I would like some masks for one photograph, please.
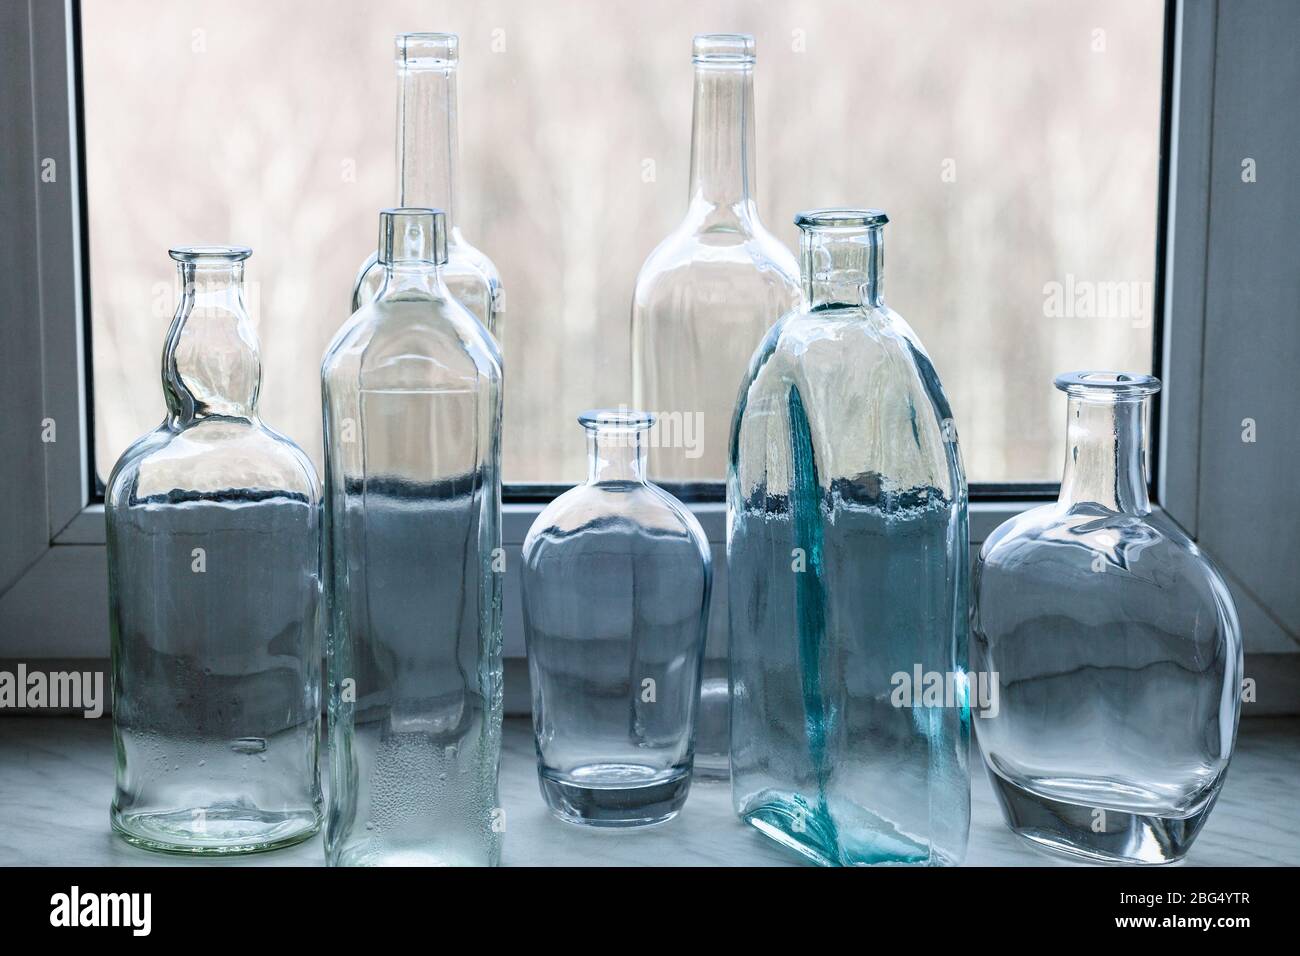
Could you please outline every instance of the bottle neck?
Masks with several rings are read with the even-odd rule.
[[[805,228],[801,235],[801,272],[804,296],[810,310],[865,306],[871,308],[883,307],[883,229],[879,226],[861,228]]]
[[[239,262],[215,264],[179,263],[182,297],[167,337],[163,359],[163,382],[169,417],[174,426],[211,416],[255,418],[261,375],[258,341],[243,299],[243,263]]]
[[[1059,501],[1065,507],[1092,502],[1113,511],[1141,515],[1150,511],[1145,464],[1145,429],[1146,397],[1094,400],[1072,396],[1068,400],[1067,451]]]
[[[444,210],[450,230],[454,221],[456,192],[455,167],[458,156],[456,69],[454,64],[414,68],[398,60],[398,124],[397,141],[399,205],[405,207],[424,207]]]
[[[625,483],[644,483],[646,479],[646,452],[647,430],[610,427],[589,427],[587,431],[588,453],[588,484]]]
[[[751,64],[696,63],[695,70],[689,199],[690,207],[705,212],[714,209],[730,210],[738,217],[747,216],[752,210],[754,201],[755,155],[753,69]]]
[[[443,211],[424,208],[396,208],[382,211],[380,215],[380,232],[378,246],[378,261],[384,269],[384,281],[376,298],[385,298],[412,293],[422,293],[444,298],[448,296],[439,266],[447,262],[447,220]]]

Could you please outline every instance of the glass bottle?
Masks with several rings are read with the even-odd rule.
[[[799,214],[805,301],[773,326],[753,357],[736,409],[728,484],[728,564],[732,695],[731,764],[734,806],[741,818],[775,840],[823,864],[957,864],[964,856],[969,824],[968,713],[965,693],[968,555],[967,494],[951,413],[934,367],[909,326],[884,303],[881,280],[883,213],[872,210],[821,210]]]
[[[1243,665],[1240,631],[1232,598],[1212,563],[1173,522],[1152,512],[1147,490],[1144,429],[1146,405],[1161,383],[1151,376],[1079,371],[1056,378],[1056,386],[1067,394],[1067,452],[1059,500],[1008,519],[984,543],[975,569],[972,664],[1000,688],[997,711],[974,722],[989,775],[1010,828],[1040,847],[1097,862],[1166,863],[1182,859],[1205,822],[1223,783],[1236,736]]]
[[[325,354],[322,369],[325,452],[325,557],[331,780],[325,851],[330,865],[495,865],[505,824],[497,793],[502,718],[500,437],[502,370],[498,346],[480,322],[453,297],[440,275],[447,258],[447,221],[440,210],[396,209],[381,212],[379,257],[386,274],[379,294],[341,327]]]
[[[744,375],[748,358],[774,320],[798,302],[797,263],[786,247],[763,227],[755,202],[754,41],[750,35],[696,35],[693,46],[694,95],[689,196],[685,218],[646,259],[637,278],[631,311],[633,392],[636,406],[654,412],[658,420],[651,441],[657,449],[650,476],[687,501],[702,496],[711,489],[720,493],[727,466],[728,433],[737,385]]]
[[[636,282],[631,313],[633,401],[656,414],[657,423],[649,441],[656,449],[650,477],[686,501],[721,497],[726,473],[730,426],[737,386],[744,376],[748,358],[775,319],[798,304],[799,288],[797,265],[789,250],[763,226],[756,203],[755,142],[753,78],[756,48],[752,35],[704,34],[693,40],[694,92],[688,205],[684,219],[653,251],[642,266]],[[724,647],[706,650],[695,778],[727,779],[728,771],[728,696]]]
[[[695,724],[711,584],[710,552],[699,522],[679,501],[646,479],[646,437],[654,417],[642,412],[604,410],[584,412],[578,419],[588,435],[588,480],[553,500],[534,522],[523,545],[523,611],[533,699],[533,715],[541,792],[551,810],[564,821],[603,827],[643,826],[663,822],[675,816],[687,798],[691,779]]]
[[[244,261],[252,254],[248,248],[213,246],[170,249],[180,273],[182,296],[163,349],[162,377],[167,413],[159,427],[134,442],[117,461],[105,490],[117,786],[111,808],[112,827],[130,843],[151,849],[200,854],[228,854],[271,849],[300,841],[317,832],[322,815],[317,756],[320,714],[318,481],[310,461],[296,445],[261,422],[257,406],[261,369],[257,338],[243,299]]]
[[[504,339],[505,292],[493,261],[465,239],[456,221],[457,168],[459,157],[456,80],[459,61],[459,38],[453,33],[407,33],[396,36],[396,62],[398,85],[397,116],[397,154],[398,206],[440,209],[446,215],[448,260],[440,272],[449,291],[502,343]],[[371,253],[360,269],[353,291],[352,312],[377,297],[386,275],[377,253]]]

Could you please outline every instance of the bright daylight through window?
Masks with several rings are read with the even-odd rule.
[[[506,291],[504,473],[507,484],[579,481],[585,450],[572,421],[583,408],[632,404],[629,309],[640,264],[685,214],[690,159],[693,33],[727,29],[755,35],[756,199],[764,224],[794,251],[794,213],[813,206],[877,206],[890,214],[884,295],[925,341],[952,404],[970,482],[1056,482],[1062,469],[1064,400],[1051,386],[1055,374],[1083,367],[1152,371],[1164,3],[1152,0],[1064,4],[1041,0],[991,6],[936,0],[765,5],[715,0],[657,3],[393,2],[376,5],[327,0],[309,2],[90,0],[82,6],[85,140],[90,256],[96,466],[103,478],[129,441],[157,423],[163,412],[155,370],[177,292],[167,248],[184,242],[247,244],[249,305],[263,346],[263,416],[320,461],[320,361],[326,345],[347,316],[358,263],[375,250],[378,208],[396,204],[393,35],[416,28],[460,34],[458,226],[496,264]],[[716,341],[708,346],[747,359],[756,341]]]

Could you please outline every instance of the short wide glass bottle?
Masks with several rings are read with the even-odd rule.
[[[465,238],[456,222],[459,160],[457,74],[459,67],[459,38],[453,33],[407,33],[396,36],[397,112],[397,173],[399,206],[436,208],[444,212],[447,224],[447,261],[440,269],[442,280],[455,298],[478,319],[500,343],[504,334],[505,294],[497,268],[488,256]],[[353,290],[352,311],[358,310],[378,295],[386,274],[377,252],[371,254],[359,271]]]
[[[397,209],[382,212],[379,257],[386,275],[378,297],[358,310],[334,337],[322,365],[325,453],[325,564],[331,780],[325,852],[330,865],[491,865],[498,862],[505,821],[497,795],[502,716],[501,581],[505,568],[501,542],[500,438],[502,405],[501,355],[486,328],[450,294],[440,272],[447,259],[445,218],[439,210]]]
[[[642,412],[590,411],[578,418],[588,435],[589,467],[588,480],[555,499],[537,518],[523,543],[523,605],[540,785],[546,803],[562,820],[601,827],[645,826],[672,819],[686,800],[691,780],[695,726],[711,584],[710,553],[698,520],[674,498],[646,480],[646,436],[654,418]]]
[[[261,422],[256,405],[262,375],[257,339],[243,300],[244,263],[251,251],[241,247],[172,248],[184,289],[163,350],[163,388],[168,413],[161,425],[129,446],[112,470],[105,493],[113,684],[113,721],[117,762],[111,817],[113,828],[134,845],[175,852],[226,854],[270,849],[300,841],[320,828],[321,796],[317,768],[320,702],[318,482],[310,461],[296,445]]]
[[[769,836],[822,864],[955,864],[964,857],[969,823],[969,714],[965,691],[968,562],[967,491],[949,407],[932,363],[908,325],[884,304],[881,283],[883,213],[871,210],[822,210],[800,214],[804,305],[777,321],[754,355],[736,409],[728,487],[728,562],[731,665],[731,760],[733,799],[738,815]]]
[[[972,662],[977,671],[995,677],[1001,698],[995,715],[975,721],[980,748],[1007,822],[1015,832],[1041,847],[1096,862],[1169,863],[1183,858],[1208,816],[1223,784],[1236,735],[1243,661],[1239,626],[1232,597],[1212,563],[1172,521],[1153,512],[1146,491],[1144,426],[1147,402],[1161,384],[1151,376],[1091,371],[1061,375],[1055,383],[1068,397],[1067,453],[1059,500],[1010,518],[985,541],[976,564]]]

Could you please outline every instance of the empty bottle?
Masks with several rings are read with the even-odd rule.
[[[1088,860],[1127,863],[1168,863],[1182,859],[1207,819],[1223,784],[1236,737],[1243,663],[1240,630],[1232,597],[1212,563],[1171,520],[1152,511],[1146,486],[1144,423],[1149,399],[1161,386],[1152,376],[1090,371],[1060,375],[1055,383],[1068,397],[1067,453],[1059,500],[1008,519],[984,542],[976,566],[972,661],[977,673],[996,676],[1000,694],[996,711],[974,722],[989,776],[1010,828],[1039,847]]]
[[[504,341],[505,292],[493,261],[465,239],[456,221],[459,158],[457,80],[459,64],[459,38],[453,33],[407,33],[396,36],[397,102],[397,154],[398,206],[436,208],[446,214],[448,262],[441,269],[442,280],[454,297],[477,318],[500,343]],[[386,275],[376,253],[372,253],[360,269],[353,291],[352,308],[353,313],[377,296]]]
[[[968,561],[967,491],[949,408],[932,363],[905,322],[884,304],[881,279],[883,212],[845,209],[800,213],[804,304],[775,324],[754,355],[736,409],[728,484],[728,561],[731,667],[731,769],[734,806],[740,817],[779,842],[822,864],[956,864],[964,857],[969,823],[968,713],[965,689]]]
[[[588,434],[588,480],[553,500],[536,519],[523,545],[523,604],[540,787],[550,809],[565,821],[603,827],[645,826],[670,820],[686,802],[691,780],[696,716],[711,586],[710,553],[699,522],[682,504],[646,479],[646,434],[654,419],[643,411],[603,410],[582,413],[578,420]]]
[[[647,257],[636,280],[631,313],[633,402],[657,415],[650,477],[686,501],[720,488],[727,469],[728,434],[738,384],[744,375],[747,357],[776,319],[799,301],[798,269],[793,256],[762,224],[756,202],[753,74],[755,61],[754,37],[737,34],[696,35],[693,45],[694,93],[689,194],[685,218]]]
[[[502,714],[501,579],[505,569],[500,526],[501,362],[496,344],[482,324],[451,295],[440,273],[447,260],[445,216],[439,210],[397,209],[382,212],[379,259],[386,273],[380,292],[338,331],[322,365],[325,451],[325,558],[331,781],[326,857],[334,865],[491,865],[498,862],[505,821],[497,796]]]
[[[798,267],[788,248],[763,225],[757,203],[754,80],[755,42],[746,34],[702,34],[693,38],[693,104],[688,202],[684,218],[645,260],[636,279],[631,312],[633,402],[658,416],[650,441],[655,448],[650,478],[685,501],[721,498],[727,466],[730,427],[737,386],[745,374],[747,358],[775,320],[799,302]],[[728,708],[725,646],[717,643],[706,650],[695,777],[726,779]]]
[[[163,350],[164,422],[128,447],[114,467],[105,491],[113,685],[113,722],[117,760],[112,827],[134,845],[181,853],[226,854],[265,850],[301,841],[317,831],[322,817],[317,755],[320,720],[319,559],[319,492],[315,470],[299,447],[261,422],[257,406],[261,375],[257,338],[243,300],[244,262],[252,252],[245,247],[172,248],[184,290]]]

